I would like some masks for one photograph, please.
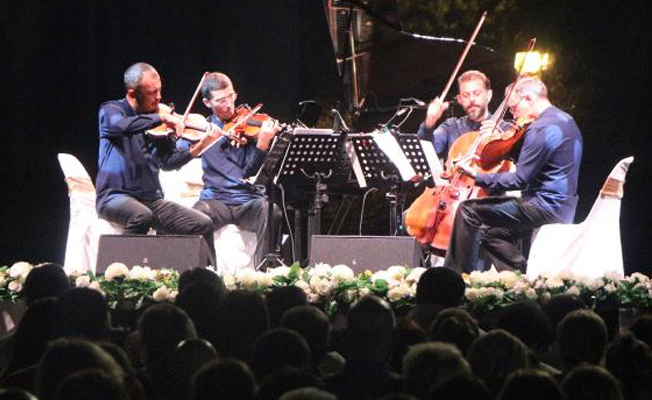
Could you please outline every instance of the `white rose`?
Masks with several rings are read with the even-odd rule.
[[[273,277],[272,275],[265,272],[259,271],[258,271],[255,276],[255,282],[257,286],[265,287],[269,287],[273,285],[274,283]]]
[[[33,266],[26,262],[17,262],[10,267],[8,271],[10,277],[15,279],[17,278],[21,278],[25,279],[29,273],[33,268]]]
[[[399,284],[388,291],[387,296],[390,301],[395,302],[410,295],[410,287],[404,284]]]
[[[365,287],[364,287],[359,290],[360,297],[363,297],[369,295],[371,292],[369,288]]]
[[[105,280],[111,280],[120,277],[124,277],[129,278],[130,274],[129,270],[125,264],[121,263],[111,263],[107,268],[104,274]]]
[[[5,286],[6,284],[6,278],[2,275],[0,275],[0,287]]]
[[[307,301],[312,304],[317,303],[320,301],[320,296],[317,294],[312,292],[307,294]]]
[[[406,278],[407,282],[413,283],[418,282],[421,276],[426,270],[427,269],[422,267],[418,267],[416,268],[415,268],[410,272]]]
[[[310,276],[316,276],[321,277],[326,276],[330,273],[332,268],[329,264],[321,263],[317,263],[309,272]]]
[[[176,301],[176,299],[178,295],[178,291],[176,290],[170,292],[170,296],[169,301],[172,302]]]
[[[404,277],[406,272],[406,268],[402,266],[391,266],[387,269],[387,273],[395,280],[403,280]]]
[[[290,268],[286,266],[278,266],[280,267],[272,268],[268,269],[267,272],[272,278],[277,276],[286,277],[288,276],[290,272]]]
[[[616,291],[617,290],[616,286],[612,283],[608,283],[608,284],[604,286],[604,290],[608,293],[612,293]]]
[[[351,268],[342,264],[334,266],[331,270],[331,276],[335,279],[341,282],[349,281],[354,279],[355,274]]]
[[[501,283],[507,288],[512,288],[517,284],[515,283],[520,282],[523,280],[522,279],[519,275],[514,272],[510,271],[503,271],[499,273],[499,278]]]
[[[471,288],[467,288],[465,291],[465,297],[470,301],[474,301],[479,298],[479,293],[478,289]]]
[[[496,288],[490,288],[491,290],[491,294],[498,299],[502,299],[504,295],[504,291],[500,289]]]
[[[89,286],[90,282],[90,277],[86,275],[79,275],[75,280],[75,286],[78,287],[85,287]]]
[[[371,282],[374,283],[378,280],[381,279],[381,280],[385,280],[390,288],[397,285],[398,283],[388,271],[384,270],[379,270],[381,271],[376,271],[371,277]]]
[[[565,293],[568,294],[578,296],[580,293],[580,291],[578,287],[574,285],[567,289]]]
[[[302,280],[297,280],[294,285],[302,289],[307,295],[310,291],[310,287],[308,283]]]
[[[585,284],[589,290],[593,291],[597,290],[603,286],[603,280],[600,278],[595,278],[593,279],[588,279]]]
[[[165,287],[159,287],[152,295],[153,299],[157,302],[162,302],[168,300],[170,297],[170,291]]]
[[[8,286],[8,289],[13,292],[20,292],[22,289],[22,284],[17,280],[13,280],[15,281],[10,282]]]
[[[556,275],[557,280],[558,279],[570,281],[575,280],[576,278],[575,274],[569,270],[561,270],[563,271],[559,271]]]
[[[321,278],[317,276],[312,276],[310,280],[310,287],[313,292],[322,296],[326,296],[330,293],[333,288],[333,284],[326,278]]]
[[[129,275],[130,279],[137,280],[155,280],[156,276],[156,271],[148,267],[134,266],[131,270]]]
[[[649,281],[649,278],[641,273],[635,272],[626,279],[627,281],[632,282],[638,281],[642,283],[645,283]]]
[[[250,288],[254,287],[256,283],[256,271],[251,268],[246,268],[237,272],[236,277],[236,282],[237,282],[245,287]]]
[[[100,283],[96,281],[92,281],[88,286],[88,288],[95,290],[96,290],[104,295],[104,293],[101,289]]]
[[[225,286],[228,290],[232,290],[235,289],[236,279],[234,275],[229,273],[230,274],[224,274],[222,277],[223,283],[224,281]]]

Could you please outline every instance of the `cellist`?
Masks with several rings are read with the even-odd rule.
[[[577,186],[583,143],[579,128],[570,115],[551,104],[545,84],[536,77],[522,78],[517,81],[507,104],[515,119],[527,118],[532,121],[526,129],[514,172],[504,172],[492,174],[480,174],[475,172],[467,161],[457,164],[461,171],[474,178],[476,185],[495,191],[522,190],[522,197],[493,196],[465,201],[460,204],[455,217],[450,244],[444,266],[464,272],[469,272],[479,268],[478,255],[481,250],[494,261],[498,268],[526,271],[527,260],[516,244],[519,238],[528,236],[534,229],[547,223],[572,223],[578,199]],[[490,132],[493,128],[489,122],[482,127],[481,132]]]
[[[482,122],[490,118],[491,114],[488,109],[493,94],[489,78],[482,72],[475,70],[470,70],[461,74],[457,79],[459,92],[455,100],[462,106],[466,115],[462,117],[450,117],[437,126],[438,121],[449,106],[449,102],[444,102],[436,97],[428,106],[426,118],[419,128],[418,135],[420,139],[431,141],[440,159],[446,161],[450,148],[456,139],[466,133],[473,131],[479,131]]]

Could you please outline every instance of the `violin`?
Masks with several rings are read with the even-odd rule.
[[[217,127],[206,121],[205,117],[200,114],[189,114],[185,116],[184,125],[184,129],[181,131],[176,131],[164,123],[154,128],[147,130],[146,134],[153,138],[168,137],[172,137],[176,139],[183,139],[193,143],[198,142],[202,137],[212,133]],[[159,104],[158,111],[158,115],[173,115],[183,119],[183,116],[176,114],[173,107],[163,104]]]
[[[261,130],[263,123],[270,121],[269,122],[277,123],[278,122],[267,114],[257,112],[263,107],[262,102],[252,109],[248,105],[244,104],[239,105],[235,110],[232,118],[226,122],[222,129],[228,134],[235,137],[256,139]]]

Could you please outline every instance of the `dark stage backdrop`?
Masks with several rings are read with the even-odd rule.
[[[231,75],[242,102],[265,103],[265,111],[283,121],[292,120],[299,100],[340,97],[332,48],[328,38],[322,0],[223,0],[203,1],[49,0],[16,2],[0,1],[0,126],[2,130],[0,208],[0,264],[24,259],[30,261],[63,261],[69,214],[66,188],[55,154],[66,151],[77,156],[94,177],[97,170],[97,111],[102,102],[123,97],[122,72],[134,62],[145,61],[155,66],[162,75],[165,102],[174,102],[179,109],[184,109],[203,71],[219,70]],[[646,0],[638,0],[613,10],[597,7],[589,14],[568,15],[569,24],[563,24],[566,39],[577,49],[566,72],[557,75],[555,87],[579,90],[590,103],[565,105],[574,114],[585,136],[585,156],[582,164],[578,221],[586,216],[607,173],[620,158],[631,154],[637,158],[629,173],[621,220],[626,270],[650,272],[652,214],[648,202],[650,168],[649,111],[648,99],[650,37],[641,10]],[[365,230],[365,234],[385,234],[384,230],[376,232]],[[199,103],[194,110],[206,114]],[[540,15],[527,18],[545,21]],[[377,218],[388,218],[383,211]]]
[[[160,72],[163,83],[163,102],[175,102],[178,109],[185,109],[201,76],[204,71],[221,71],[230,75],[239,94],[239,101],[265,104],[264,111],[283,121],[293,121],[297,104],[300,100],[340,96],[332,47],[329,40],[322,0],[232,1],[77,1],[47,0],[22,2],[3,2],[0,6],[2,99],[0,119],[3,126],[3,144],[0,151],[4,185],[1,190],[2,218],[0,262],[10,262],[18,259],[63,261],[69,214],[66,187],[56,157],[58,152],[68,152],[78,157],[94,179],[97,169],[97,109],[105,101],[124,97],[122,74],[130,64],[140,61],[150,62]],[[198,99],[194,110],[207,115],[208,111]]]

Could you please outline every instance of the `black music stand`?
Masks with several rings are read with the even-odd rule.
[[[327,184],[335,183],[346,185],[350,179],[350,167],[345,154],[346,132],[341,133],[328,129],[319,129],[297,128],[280,139],[283,150],[276,154],[273,168],[267,171],[272,173],[274,183],[289,184],[299,186],[310,186],[314,192],[308,215],[307,237],[309,254],[312,234],[321,234],[321,211],[323,203],[329,199],[326,193]]]
[[[402,234],[403,227],[402,216],[397,210],[400,203],[403,207],[406,195],[402,189],[402,183],[407,181],[418,182],[427,179],[431,176],[430,168],[427,162],[424,150],[417,135],[394,133],[386,129],[375,134],[378,135],[391,135],[398,145],[397,153],[393,153],[388,149],[384,150],[376,141],[373,134],[350,134],[350,141],[354,152],[351,156],[354,170],[357,177],[361,174],[363,179],[358,179],[362,187],[368,186],[382,188],[387,188],[386,198],[389,202],[390,210],[390,235]],[[407,159],[402,161],[400,152]]]

